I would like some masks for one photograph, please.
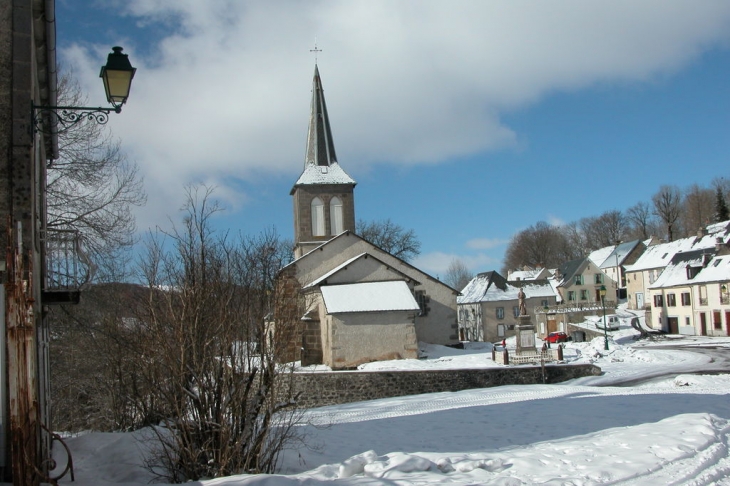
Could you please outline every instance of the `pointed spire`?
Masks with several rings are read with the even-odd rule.
[[[312,163],[318,166],[330,166],[337,161],[327,110],[320,76],[316,63],[315,68],[312,92],[311,110],[306,152],[305,169],[308,164]]]

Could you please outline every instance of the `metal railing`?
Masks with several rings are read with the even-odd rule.
[[[80,290],[93,277],[94,267],[82,249],[79,231],[54,229],[55,230],[43,230],[41,236],[44,244],[45,256],[45,268],[44,291],[59,291]]]

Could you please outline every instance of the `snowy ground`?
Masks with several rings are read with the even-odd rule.
[[[628,325],[630,315],[624,313],[622,329],[611,333],[608,352],[603,351],[603,337],[584,343],[567,343],[564,356],[569,363],[595,363],[605,372],[603,376],[577,379],[558,385],[512,386],[394,398],[312,409],[308,414],[309,421],[326,427],[304,427],[315,450],[288,451],[283,458],[281,475],[237,476],[187,484],[211,486],[270,485],[412,485],[435,484],[466,485],[488,484],[501,485],[543,484],[558,485],[630,484],[730,485],[730,374],[690,374],[702,369],[713,370],[718,366],[711,356],[661,348],[666,345],[714,345],[730,355],[730,338],[667,338],[656,341],[634,341],[635,333]],[[74,455],[77,486],[146,485],[151,479],[141,467],[140,447],[133,434],[89,434],[67,439]],[[500,365],[491,362],[491,343],[476,343],[459,350],[437,346],[422,346],[426,359],[371,363],[361,368],[369,370],[481,368]],[[670,371],[674,375],[634,386],[608,386],[614,383]],[[313,367],[303,372],[318,372]]]

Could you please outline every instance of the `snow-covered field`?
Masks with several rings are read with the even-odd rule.
[[[307,413],[309,421],[324,427],[305,426],[312,448],[285,452],[280,475],[240,476],[190,483],[209,486],[270,485],[412,485],[435,484],[466,485],[513,485],[536,484],[567,485],[622,484],[651,485],[730,485],[730,374],[691,374],[703,369],[711,371],[718,366],[710,356],[661,347],[665,345],[714,345],[730,355],[730,338],[664,338],[657,341],[637,341],[625,314],[621,331],[610,332],[609,351],[605,353],[603,338],[583,343],[566,343],[565,358],[570,363],[594,363],[603,369],[604,376],[583,378],[557,385],[512,386],[394,398],[313,409]],[[146,485],[151,478],[141,466],[140,447],[135,434],[90,433],[66,440],[73,451],[77,486]],[[490,343],[473,343],[460,350],[436,346],[421,346],[425,359],[371,363],[361,368],[366,370],[480,368],[493,366]],[[609,386],[615,383],[666,372],[674,375],[633,386]]]

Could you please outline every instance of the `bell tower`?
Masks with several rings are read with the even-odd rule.
[[[294,185],[290,193],[293,197],[295,246],[293,255],[298,258],[342,232],[355,230],[354,197],[354,188],[356,183],[340,166],[337,160],[321,81],[317,65],[315,64],[309,125],[306,148],[304,170]]]

